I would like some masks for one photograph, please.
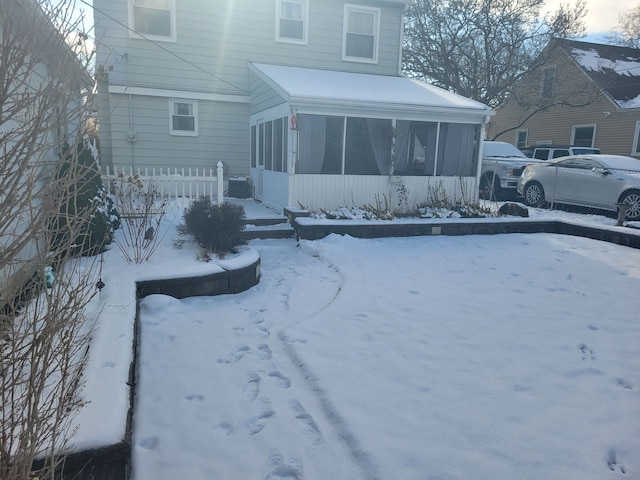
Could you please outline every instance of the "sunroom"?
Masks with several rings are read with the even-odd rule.
[[[488,106],[416,80],[406,78],[258,64],[251,64],[251,184],[255,198],[275,208],[333,209],[385,203],[395,209],[410,208],[431,198],[436,190],[450,198],[476,199],[479,178],[482,138],[491,112]]]

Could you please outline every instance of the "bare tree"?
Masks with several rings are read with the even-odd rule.
[[[81,384],[91,326],[84,317],[84,308],[96,292],[96,259],[68,256],[80,236],[86,233],[86,226],[95,212],[92,208],[70,210],[79,179],[86,175],[86,166],[77,164],[75,154],[67,159],[70,167],[61,172],[59,168],[63,146],[81,142],[83,123],[89,109],[86,96],[90,93],[91,79],[86,72],[90,54],[78,55],[82,37],[77,31],[79,21],[73,14],[73,0],[1,0],[0,6],[0,277],[0,479],[52,478],[64,457],[73,428],[71,418],[82,404]],[[44,459],[37,468],[33,472],[35,459]]]
[[[585,0],[580,0],[572,7],[563,5],[554,13],[539,20],[544,0],[415,0],[410,6],[406,15],[403,67],[406,74],[426,80],[444,88],[494,107],[502,104],[525,74],[537,68],[539,54],[553,37],[576,37],[584,34],[585,28],[582,20],[586,12]]]
[[[640,48],[640,3],[637,6],[619,15],[619,22],[613,34],[607,37],[608,41],[614,44],[634,48]]]

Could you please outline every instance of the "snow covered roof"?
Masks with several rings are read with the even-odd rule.
[[[421,81],[405,77],[355,73],[263,64],[251,64],[250,69],[291,104],[302,103],[306,105],[312,104],[325,105],[331,104],[336,105],[411,112],[448,112],[460,114],[487,115],[492,113],[489,107],[483,104]]]
[[[640,108],[640,49],[570,40],[556,40],[559,44],[576,62],[595,83],[599,85],[621,109]]]

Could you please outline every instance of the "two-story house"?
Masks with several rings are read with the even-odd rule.
[[[604,153],[640,157],[640,49],[570,40],[554,39],[547,46],[540,56],[537,67],[530,72],[515,89],[505,104],[498,108],[488,128],[488,137],[512,143],[518,147],[557,144],[597,147]]]
[[[212,168],[221,160],[225,163],[225,176],[250,176],[252,197],[276,207],[332,208],[373,203],[376,197],[397,197],[397,178],[403,178],[411,204],[420,201],[437,181],[453,194],[476,192],[481,140],[491,111],[485,105],[400,75],[403,16],[408,0],[360,0],[356,3],[332,0],[94,0],[99,86],[99,111],[103,166]]]

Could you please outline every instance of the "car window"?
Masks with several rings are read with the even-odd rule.
[[[598,149],[594,148],[573,148],[573,153],[577,155],[588,154],[599,154],[602,152]]]
[[[563,149],[555,149],[553,153],[553,158],[557,158],[570,155],[569,150]]]
[[[570,158],[563,161],[558,162],[558,166],[565,168],[579,169],[584,170],[590,170],[595,167],[600,167],[601,165],[593,159],[587,158]]]
[[[548,149],[537,149],[534,154],[534,158],[543,160],[547,160],[548,159],[549,151]]]

